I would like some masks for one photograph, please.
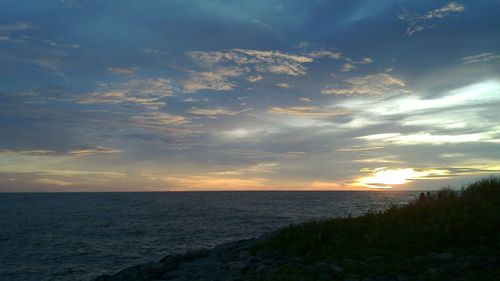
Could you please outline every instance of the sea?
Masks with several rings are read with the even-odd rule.
[[[357,216],[368,211],[382,210],[393,204],[404,204],[418,196],[418,192],[401,191],[319,192],[154,192],[122,193],[0,193],[0,281],[92,280],[100,274],[113,273],[133,265],[160,260],[164,255],[180,253],[193,249],[210,248],[218,244],[235,240],[254,237],[293,224],[336,217]]]

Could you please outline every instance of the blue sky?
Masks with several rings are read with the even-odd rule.
[[[500,1],[242,1],[152,0],[144,1],[40,0],[24,1],[0,0],[0,191],[281,190],[368,190],[382,188],[413,190],[435,188],[450,184],[460,185],[483,176],[498,174],[500,170],[500,33]]]

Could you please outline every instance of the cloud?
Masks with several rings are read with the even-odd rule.
[[[447,108],[449,112],[451,108],[467,106],[471,110],[480,105],[485,105],[500,101],[500,98],[497,93],[500,89],[500,82],[492,80],[487,80],[462,87],[441,93],[430,98],[425,98],[415,95],[408,95],[399,97],[376,105],[370,104],[367,110],[368,111],[378,115],[386,115],[403,114],[419,112],[425,113],[431,111],[439,113],[447,113],[442,110]],[[448,122],[457,120],[456,116],[451,118],[448,116]],[[467,114],[467,111],[462,110],[459,114],[463,116]],[[435,118],[431,122],[440,121]]]
[[[217,108],[201,108],[191,107],[187,112],[194,115],[204,116],[210,118],[217,118],[217,116],[224,115],[228,115],[230,116],[239,114],[248,110],[233,111],[228,109],[219,107]]]
[[[121,75],[130,75],[135,74],[137,70],[136,68],[132,68],[116,67],[109,67],[111,68],[107,68],[107,72],[108,71],[114,74]]]
[[[117,149],[111,148],[102,147],[98,146],[99,147],[91,147],[75,149],[68,151],[69,156],[70,155],[81,156],[86,156],[96,154],[112,154],[121,153],[122,151]]]
[[[463,64],[479,63],[486,62],[487,62],[500,59],[500,55],[489,53],[482,53],[477,55],[467,56],[462,58]]]
[[[137,125],[141,127],[152,128],[160,128],[165,126],[176,125],[182,125],[190,123],[185,117],[168,113],[162,112],[151,112],[153,113],[148,113],[144,115],[140,115],[132,116],[130,120],[132,124]]]
[[[267,73],[279,75],[298,76],[303,76],[307,74],[307,65],[319,58],[342,59],[349,62],[349,65],[360,64],[366,64],[374,62],[369,58],[364,58],[360,61],[353,61],[352,59],[342,56],[340,52],[336,52],[325,50],[313,51],[297,53],[289,53],[273,50],[231,49],[223,51],[196,51],[188,52],[187,56],[198,65],[199,70],[190,70],[190,78],[182,82],[184,92],[191,93],[203,90],[229,91],[234,89],[237,85],[234,78],[244,76],[247,81],[254,83],[264,79],[262,73]],[[287,83],[279,83],[279,86],[286,87]]]
[[[244,70],[239,68],[233,67],[221,67],[209,71],[197,72],[191,71],[190,78],[182,82],[183,88],[183,92],[188,93],[192,93],[202,90],[229,91],[236,87],[236,83],[228,80],[230,78],[237,77],[243,75]]]
[[[300,76],[306,74],[306,68],[303,64],[312,62],[313,58],[301,55],[290,54],[278,51],[266,51],[239,49],[235,49],[227,51],[205,52],[197,51],[188,54],[192,59],[201,63],[202,65],[211,67],[224,64],[230,64],[242,67],[251,67],[254,71],[264,73],[284,74],[292,76]]]
[[[131,80],[127,82],[118,84],[99,84],[100,89],[96,92],[83,95],[77,98],[77,102],[81,104],[116,104],[127,103],[141,105],[153,108],[159,108],[165,106],[165,102],[161,101],[164,97],[171,96],[174,92],[174,90],[170,80],[158,78],[149,78],[151,79],[135,80]]]
[[[350,111],[342,110],[325,110],[318,107],[312,106],[292,106],[288,107],[269,107],[268,112],[272,114],[283,115],[288,115],[299,116],[309,118],[328,118],[337,116],[346,115],[351,113]]]
[[[341,53],[324,50],[298,54],[292,54],[279,51],[272,51],[241,49],[231,49],[233,50],[208,52],[204,51],[195,51],[187,53],[189,57],[200,64],[205,67],[226,66],[238,66],[242,68],[246,67],[245,72],[249,72],[283,74],[293,76],[301,76],[306,74],[306,68],[305,64],[313,62],[315,58],[324,57],[334,59],[341,59]],[[259,74],[248,80],[254,82],[259,80]]]
[[[391,164],[398,163],[405,163],[405,161],[398,160],[394,160],[398,158],[395,156],[388,156],[386,157],[376,157],[372,158],[360,159],[353,160],[354,163],[393,163]]]
[[[34,150],[14,150],[0,149],[0,156],[5,155],[17,155],[36,156],[49,155],[55,153],[55,151],[49,150],[38,149]]]
[[[427,19],[438,18],[442,18],[452,13],[460,13],[464,11],[465,11],[465,7],[461,4],[456,2],[451,2],[438,9],[436,9],[427,13],[427,14],[423,17]]]
[[[307,56],[314,58],[320,58],[324,57],[332,59],[337,59],[337,60],[342,58],[342,53],[325,50],[321,50],[319,51],[312,51],[307,53]]]
[[[389,74],[383,73],[369,75],[361,77],[355,77],[346,79],[345,87],[332,87],[321,90],[321,94],[349,95],[377,95],[395,92],[401,92],[408,93],[405,89],[405,81],[401,79],[395,77]]]
[[[196,136],[203,132],[200,129],[203,124],[197,124],[192,122],[188,119],[180,115],[177,115],[164,112],[149,112],[139,115],[130,116],[128,124],[135,127],[153,130],[158,134],[167,136],[172,142],[172,147],[179,148],[179,144],[186,147],[191,145],[186,138],[190,136]]]
[[[154,180],[159,180],[166,183],[170,186],[169,190],[241,190],[264,189],[270,188],[266,184],[267,179],[263,178],[245,178],[235,177],[234,175],[222,176],[198,175],[173,175],[171,176],[149,176],[149,179]]]
[[[339,70],[339,71],[344,72],[348,72],[352,71],[356,69],[356,66],[350,63],[347,63],[343,64]]]
[[[169,190],[254,190],[270,189],[269,179],[262,177],[273,173],[279,164],[272,162],[261,162],[237,169],[225,170],[218,170],[206,172],[199,172],[195,175],[189,174],[177,174],[169,175],[150,173],[143,174],[143,176],[153,181],[161,181],[169,185]]]
[[[247,77],[247,80],[252,83],[254,83],[258,81],[263,80],[263,77],[261,75],[257,75],[255,76],[251,76]]]
[[[278,166],[278,164],[273,162],[262,162],[264,163],[259,163],[245,167],[237,169],[232,170],[228,170],[204,173],[204,174],[209,175],[225,176],[242,175],[246,175],[265,174],[274,173],[274,171]]]
[[[49,185],[53,185],[62,187],[75,185],[75,183],[70,181],[57,179],[45,178],[40,178],[33,181],[33,182],[37,184]]]
[[[281,88],[287,89],[291,88],[291,85],[287,83],[278,83],[275,85]]]
[[[32,25],[32,24],[24,22],[13,22],[15,23],[0,24],[0,33],[3,32],[23,31],[26,30],[33,29],[36,27]]]
[[[403,145],[430,144],[437,145],[442,144],[459,143],[463,143],[485,141],[491,140],[491,137],[485,134],[481,133],[466,134],[446,135],[439,135],[422,132],[423,133],[411,134],[390,133],[362,136],[358,138],[373,141],[380,141],[384,143],[389,143]]]
[[[371,146],[367,147],[359,146],[351,146],[347,147],[342,147],[338,149],[337,150],[337,151],[342,152],[362,152],[366,151],[379,150],[385,148],[382,146]]]
[[[459,3],[455,2],[450,2],[442,7],[428,12],[424,15],[420,15],[410,16],[408,13],[399,15],[399,19],[403,20],[408,22],[408,26],[406,32],[407,36],[412,36],[414,33],[433,28],[436,27],[434,23],[436,19],[441,19],[452,14],[457,14],[461,13],[465,11],[465,6]]]

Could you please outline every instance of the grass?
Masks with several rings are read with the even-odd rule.
[[[498,256],[500,249],[500,177],[490,177],[471,184],[459,191],[446,188],[433,193],[424,199],[418,199],[404,206],[393,206],[384,211],[368,213],[358,217],[336,218],[325,221],[292,225],[278,232],[274,237],[256,248],[276,251],[287,256],[300,257],[308,263],[343,260],[342,266],[351,271],[375,271],[380,274],[397,271],[410,272],[421,270],[426,266],[425,261],[420,268],[417,262],[407,262],[410,259],[433,252],[450,252],[456,255]],[[381,261],[363,262],[367,257],[383,257]],[[291,270],[290,274],[301,274]]]

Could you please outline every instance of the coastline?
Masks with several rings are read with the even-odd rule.
[[[254,238],[225,243],[208,250],[191,251],[180,255],[168,255],[159,261],[130,267],[115,274],[98,276],[94,281],[145,281],[172,280],[176,281],[195,280],[215,281],[246,280],[302,280],[377,281],[406,281],[445,280],[464,281],[469,280],[496,281],[500,275],[500,209],[500,178],[491,177],[474,183],[458,192],[446,188],[434,193],[422,194],[418,199],[403,206],[393,206],[384,211],[367,213],[358,217],[337,218],[294,225]]]

